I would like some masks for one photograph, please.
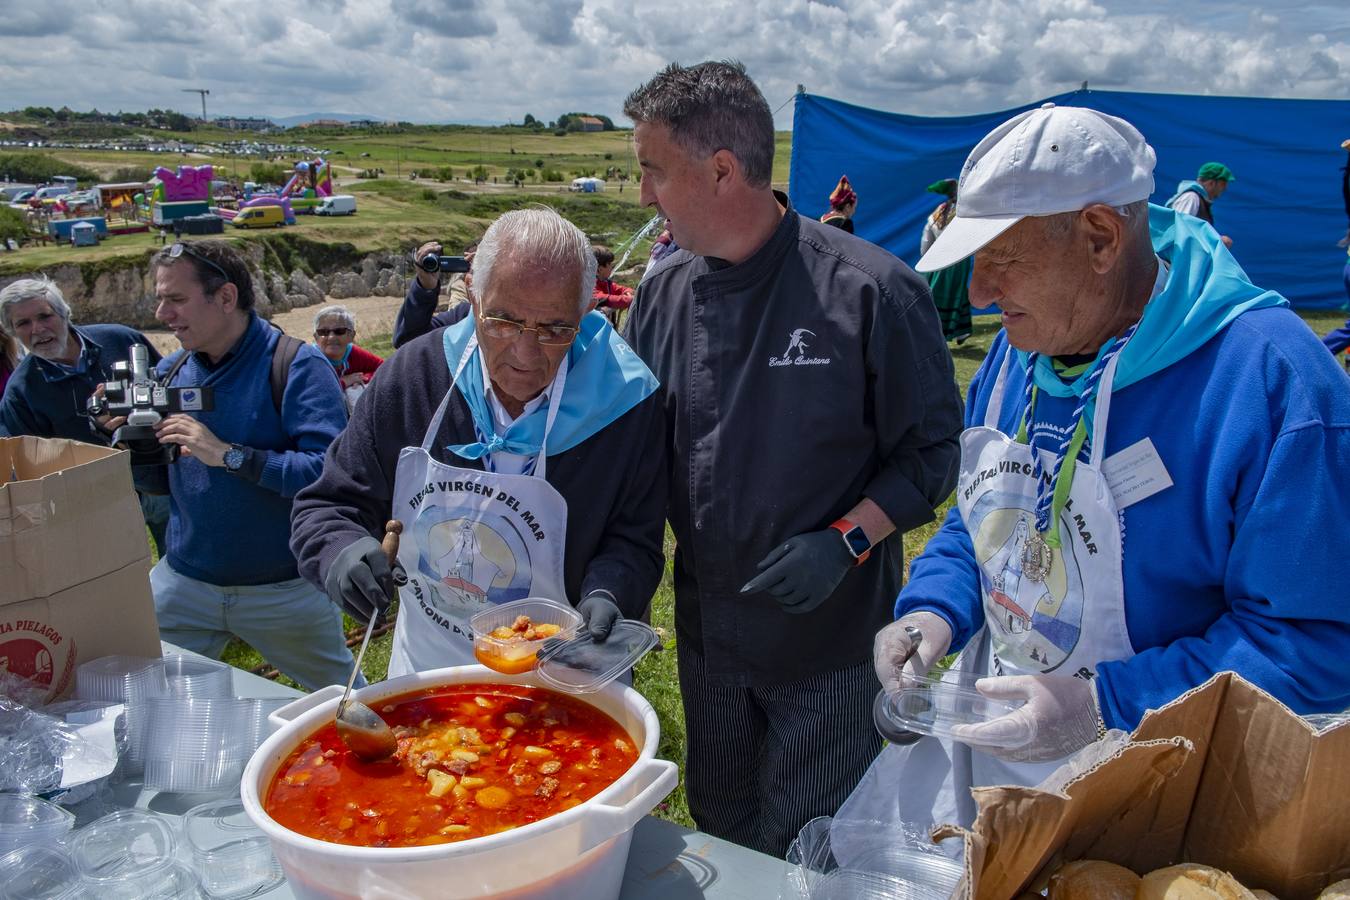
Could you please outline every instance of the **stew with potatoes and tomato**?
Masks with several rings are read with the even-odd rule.
[[[612,718],[589,704],[544,689],[523,685],[465,684],[426,689],[384,701],[377,708],[398,739],[398,750],[389,761],[365,763],[348,751],[330,722],[299,745],[283,763],[266,794],[265,812],[289,830],[324,841],[368,847],[402,847],[448,843],[497,833],[539,820],[578,805],[613,783],[636,762],[637,749],[629,735]]]

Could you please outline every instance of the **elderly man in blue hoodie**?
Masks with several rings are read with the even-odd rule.
[[[895,606],[896,620],[876,637],[874,659],[882,684],[896,689],[954,650],[963,652],[948,677],[1021,708],[986,723],[955,728],[956,743],[921,741],[910,749],[904,778],[932,809],[901,811],[913,819],[972,820],[970,784],[1037,784],[1063,760],[1113,729],[1133,730],[1143,716],[1223,671],[1235,671],[1300,713],[1340,710],[1349,706],[1350,608],[1333,588],[1342,578],[1350,512],[1343,500],[1350,474],[1350,394],[1343,374],[1282,296],[1251,284],[1213,231],[1193,218],[1146,203],[1153,190],[1154,151],[1130,123],[1091,110],[1047,105],[1004,122],[973,150],[962,171],[958,214],[915,268],[935,271],[974,254],[971,304],[1000,307],[1003,327],[969,389],[956,507],[917,560]]]

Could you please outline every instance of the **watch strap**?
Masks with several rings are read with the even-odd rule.
[[[862,528],[846,518],[842,518],[833,523],[829,527],[840,532],[846,548],[855,559],[854,566],[862,565],[870,555],[871,549],[870,542]],[[860,552],[855,542],[859,544],[864,543],[868,545]]]

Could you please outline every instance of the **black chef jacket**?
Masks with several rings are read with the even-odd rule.
[[[773,236],[751,258],[737,265],[680,251],[661,261],[639,290],[626,324],[626,338],[660,380],[671,466],[668,515],[677,540],[674,568],[677,634],[703,653],[711,680],[730,687],[779,684],[870,660],[874,633],[888,622],[902,581],[902,533],[933,519],[933,510],[955,487],[963,409],[950,358],[926,282],[898,259],[865,240],[796,214],[780,193],[785,213]],[[788,614],[768,593],[738,594],[771,548],[794,535],[826,528],[865,497],[873,499],[895,524],[897,532],[876,546],[865,565],[849,570],[831,597],[809,614]]]

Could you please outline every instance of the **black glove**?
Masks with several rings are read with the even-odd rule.
[[[395,594],[396,574],[390,566],[380,542],[370,536],[363,536],[341,550],[329,568],[324,586],[329,598],[362,624],[367,624],[372,616],[384,616]]]
[[[603,643],[609,636],[614,626],[623,616],[612,595],[607,591],[599,590],[591,593],[579,604],[578,609],[583,619],[582,626],[588,632],[595,643]]]
[[[770,552],[757,566],[761,573],[743,587],[741,593],[766,591],[775,597],[786,612],[800,614],[812,611],[831,595],[855,560],[846,547],[842,534],[834,528],[795,536]]]

